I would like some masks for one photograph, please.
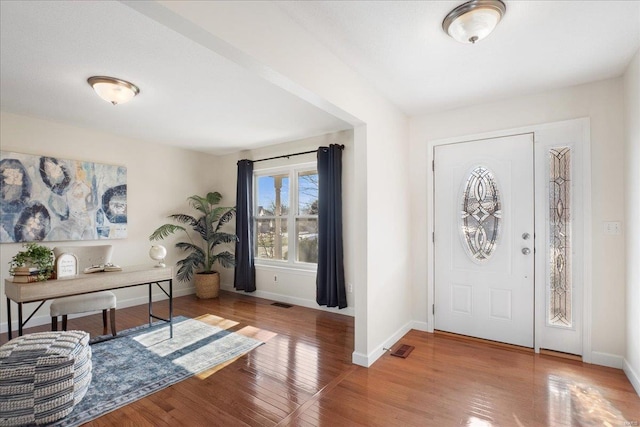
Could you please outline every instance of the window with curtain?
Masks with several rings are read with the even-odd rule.
[[[257,264],[277,265],[287,267],[315,269],[318,258],[318,177],[316,162],[285,167],[254,171],[254,202],[255,258]]]

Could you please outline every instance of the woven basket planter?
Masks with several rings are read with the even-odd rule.
[[[197,273],[195,276],[195,280],[196,296],[201,299],[217,298],[219,293],[220,285],[220,276],[218,272],[214,272],[212,273]]]

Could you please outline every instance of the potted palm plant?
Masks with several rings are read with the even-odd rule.
[[[222,226],[231,220],[235,212],[235,208],[217,206],[223,197],[217,192],[210,192],[204,197],[196,195],[188,197],[189,205],[199,213],[195,216],[184,214],[174,214],[167,217],[184,226],[175,224],[165,224],[157,228],[148,238],[152,241],[164,239],[176,232],[184,232],[189,241],[175,243],[177,248],[187,253],[186,257],[177,262],[178,268],[177,277],[178,281],[189,281],[195,276],[196,295],[200,298],[214,298],[218,296],[220,281],[219,273],[213,270],[215,263],[219,263],[223,267],[231,267],[235,265],[234,255],[228,250],[216,252],[217,245],[235,242],[237,239],[236,235],[222,231]]]

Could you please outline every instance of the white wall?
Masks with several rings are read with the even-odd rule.
[[[112,244],[114,248],[112,262],[123,265],[153,264],[148,255],[150,244],[148,237],[155,228],[167,221],[166,216],[173,213],[183,212],[189,209],[186,198],[193,194],[202,194],[216,187],[217,179],[216,168],[217,158],[209,155],[132,140],[50,121],[1,112],[0,117],[0,132],[1,150],[8,151],[127,166],[127,196],[128,230],[126,239],[74,242],[74,245]],[[1,299],[0,304],[2,331],[6,331],[4,280],[9,277],[7,266],[12,256],[22,248],[20,244],[5,244],[0,245]],[[147,302],[147,291],[145,287],[116,290],[119,308]],[[173,245],[176,238],[163,242],[168,251],[167,264],[173,266],[179,257]],[[46,304],[30,322],[29,326],[51,322]],[[193,285],[174,281],[174,295],[184,295],[193,291]],[[45,246],[54,247],[59,242],[45,242]],[[12,310],[12,314],[17,327],[17,311]],[[34,307],[27,305],[25,309],[27,316]]]
[[[604,81],[491,103],[412,118],[411,123],[411,180],[413,247],[414,277],[414,317],[421,322],[427,322],[427,307],[431,306],[427,293],[426,243],[427,239],[427,212],[426,185],[431,166],[427,164],[427,141],[496,131],[583,117],[591,117],[592,214],[593,252],[592,361],[596,363],[621,366],[625,348],[624,235],[617,236],[603,235],[603,221],[623,221],[624,217],[624,143],[622,78]]]
[[[354,265],[355,254],[359,244],[355,230],[356,218],[351,213],[355,211],[354,186],[354,152],[353,131],[343,131],[242,152],[220,157],[217,173],[224,178],[221,182],[219,190],[225,196],[224,203],[231,206],[235,205],[237,173],[237,162],[240,158],[253,160],[273,157],[286,154],[309,151],[331,144],[345,144],[342,160],[343,166],[343,216],[345,277],[346,283],[354,283]],[[347,293],[348,307],[342,310],[317,306],[316,300],[316,272],[296,270],[287,268],[256,266],[256,291],[251,295],[313,308],[336,312],[342,314],[353,315],[355,302],[352,293]],[[316,161],[316,153],[255,163],[253,169],[276,167]],[[224,269],[221,280],[223,289],[233,290],[233,269]],[[274,281],[274,275],[278,276],[277,282]]]
[[[640,396],[640,237],[640,188],[640,51],[638,51],[631,63],[624,77],[625,119],[626,138],[625,143],[625,191],[626,239],[626,339],[627,343],[624,370]]]
[[[391,345],[411,327],[411,302],[413,298],[409,283],[411,260],[409,244],[414,235],[410,227],[408,171],[409,148],[408,120],[397,108],[382,97],[366,82],[299,26],[272,2],[161,2],[125,2],[131,7],[249,69],[278,85],[352,124],[354,128],[355,211],[348,214],[356,218],[357,235],[360,243],[354,264],[355,322],[355,340],[354,363],[369,365],[383,354],[383,347]]]

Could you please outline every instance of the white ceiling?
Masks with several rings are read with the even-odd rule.
[[[545,1],[505,0],[506,14],[494,32],[476,45],[464,44],[455,41],[442,30],[441,24],[447,13],[465,1],[311,1],[279,2],[279,6],[407,114],[414,115],[475,104],[620,76],[640,46],[640,1]]]
[[[55,1],[0,1],[0,107],[5,111],[53,119],[83,127],[101,130],[128,137],[220,154],[323,134],[351,126],[316,107],[252,74],[239,66],[118,2],[108,1],[87,2]],[[114,106],[98,98],[86,81],[92,75],[106,75],[128,80],[140,87],[140,95],[128,103]]]
[[[249,71],[118,2],[0,1],[0,107],[5,111],[47,118],[130,137],[220,154],[312,136],[348,128],[348,124],[256,76]],[[440,27],[445,14],[464,1],[311,1],[277,2],[278,6],[328,47],[409,116],[485,102],[620,76],[640,46],[640,1],[506,1],[508,11],[494,33],[476,45],[460,44],[449,38]],[[109,75],[135,82],[142,93],[129,103],[114,107],[98,98],[85,81],[91,75]]]

